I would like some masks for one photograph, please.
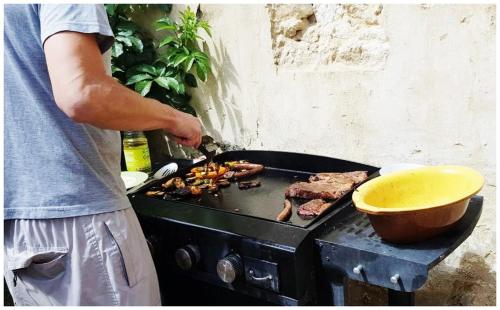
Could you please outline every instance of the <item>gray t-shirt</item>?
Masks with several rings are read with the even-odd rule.
[[[87,124],[76,123],[60,110],[54,100],[43,48],[46,39],[57,32],[70,31],[85,33],[95,33],[97,42],[103,53],[111,47],[113,40],[113,34],[103,5],[59,5],[15,4],[4,7],[4,184],[4,219],[20,219],[24,218],[37,219],[70,217],[114,211],[130,207],[120,175],[120,136],[118,131],[100,129]]]

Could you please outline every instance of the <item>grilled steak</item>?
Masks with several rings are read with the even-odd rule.
[[[309,182],[298,182],[291,185],[287,190],[285,194],[286,197],[293,197],[309,199],[329,199],[333,200],[337,199],[347,192],[351,190],[355,185],[360,183],[367,178],[367,171],[354,171],[356,172],[338,173],[319,173],[309,178]]]
[[[352,182],[340,183],[312,182],[299,182],[295,183],[290,186],[285,194],[286,197],[292,197],[308,199],[337,199],[342,196],[345,192],[349,191],[355,184],[351,181]]]
[[[317,216],[323,212],[327,209],[333,204],[331,203],[326,202],[322,199],[314,199],[298,207],[297,214],[301,216],[302,217],[308,218]]]
[[[337,173],[319,173],[309,178],[309,181],[312,182],[318,181],[331,182],[335,183],[341,181],[348,180],[348,181],[352,180],[355,184],[359,184],[368,178],[367,171],[353,171],[355,172]]]

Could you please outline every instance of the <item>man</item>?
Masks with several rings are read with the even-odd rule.
[[[16,305],[160,305],[158,281],[151,256],[136,216],[125,194],[124,184],[120,178],[120,136],[118,130],[149,130],[162,128],[169,132],[177,142],[186,146],[197,147],[201,140],[201,126],[196,118],[173,109],[155,100],[144,98],[116,82],[106,71],[102,56],[112,45],[113,37],[103,5],[5,5],[4,28],[5,56],[4,86],[5,94],[5,171],[4,230],[5,278]]]

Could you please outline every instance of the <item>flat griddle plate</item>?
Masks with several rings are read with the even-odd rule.
[[[191,204],[196,206],[214,209],[241,215],[255,217],[272,221],[276,221],[276,217],[282,210],[287,188],[296,181],[307,181],[310,176],[318,172],[344,172],[358,170],[368,170],[369,174],[373,172],[373,167],[335,159],[329,159],[342,164],[328,167],[317,167],[317,163],[310,163],[310,171],[301,171],[289,169],[290,165],[300,168],[309,168],[305,166],[300,167],[299,163],[303,164],[303,160],[311,160],[318,158],[325,161],[325,157],[311,155],[279,152],[259,151],[234,151],[221,154],[214,158],[215,162],[221,163],[225,161],[245,159],[253,163],[263,164],[265,168],[261,174],[248,178],[242,179],[242,181],[261,181],[261,186],[240,191],[236,182],[231,182],[231,186],[220,189],[216,196],[203,189],[203,195],[196,197],[183,198],[177,202]],[[339,199],[321,216],[308,220],[300,218],[297,213],[298,206],[308,200],[292,199],[292,215],[288,224],[305,228],[324,215],[341,206],[350,199],[351,191]],[[177,173],[169,178],[176,176],[183,177],[192,167],[204,165],[202,161]],[[286,164],[286,160],[279,160],[280,155],[289,160],[291,156],[305,156],[305,158],[297,158],[299,162]],[[265,155],[269,156],[270,152],[277,154],[270,160]]]

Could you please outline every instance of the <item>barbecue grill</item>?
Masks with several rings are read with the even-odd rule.
[[[277,222],[275,217],[283,208],[284,194],[290,183],[307,180],[310,175],[321,172],[346,172],[360,170],[368,171],[369,179],[378,176],[378,168],[360,163],[314,155],[269,151],[231,151],[217,155],[213,160],[219,163],[242,159],[265,165],[264,172],[249,179],[260,180],[262,186],[242,191],[234,184],[215,195],[204,192],[201,197],[193,197],[176,201],[145,196],[147,188],[129,197],[137,213],[153,255],[165,304],[194,305],[291,305],[344,304],[344,281],[349,278],[389,288],[390,303],[409,304],[413,302],[413,292],[425,283],[428,270],[453,250],[470,234],[478,219],[483,200],[472,198],[469,210],[454,231],[431,240],[414,245],[398,246],[386,243],[376,236],[365,216],[355,210],[351,200],[352,191],[343,195],[325,212],[312,220],[304,220],[294,212],[289,222]],[[176,161],[181,168],[175,176],[183,176],[193,166],[191,161]],[[148,188],[157,186],[166,180],[159,180]]]

